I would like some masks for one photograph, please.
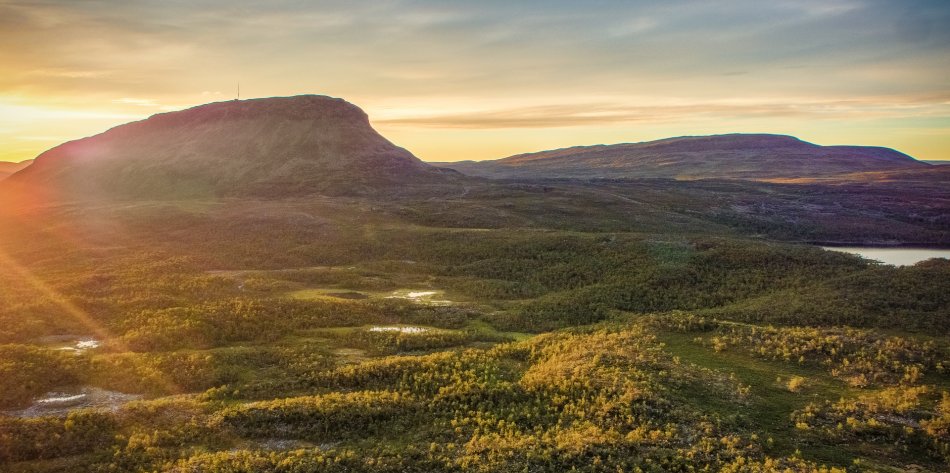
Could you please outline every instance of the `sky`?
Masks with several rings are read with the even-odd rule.
[[[241,99],[311,93],[341,97],[365,109],[377,131],[427,161],[495,159],[518,153],[578,145],[643,141],[674,136],[743,132],[790,134],[821,145],[852,144],[894,147],[919,159],[950,161],[950,1],[885,0],[519,1],[402,0],[350,1],[142,0],[112,1],[79,0],[20,1],[0,0],[0,160],[21,161],[60,143],[98,133],[113,126],[159,113],[234,98],[240,83]]]

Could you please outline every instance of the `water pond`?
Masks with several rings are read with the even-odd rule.
[[[870,247],[821,247],[828,250],[844,252],[858,255],[866,259],[877,261],[887,264],[897,266],[909,266],[928,259],[935,258],[943,258],[950,259],[950,249],[912,248],[892,248]]]

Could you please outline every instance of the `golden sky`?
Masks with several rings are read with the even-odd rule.
[[[0,160],[17,161],[31,158],[52,146],[156,113],[233,98],[240,81],[242,98],[317,93],[345,98],[363,108],[381,133],[426,161],[492,159],[518,153],[576,145],[641,141],[674,136],[737,132],[790,134],[818,144],[855,144],[893,147],[919,159],[950,160],[950,1],[793,0],[651,1],[339,1],[12,1],[0,0]]]

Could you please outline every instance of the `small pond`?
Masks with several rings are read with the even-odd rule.
[[[915,264],[918,262],[933,258],[945,258],[950,259],[950,249],[912,248],[893,248],[871,247],[821,247],[827,250],[843,252],[855,254],[861,256],[866,259],[878,261],[886,264],[898,266],[906,266]]]

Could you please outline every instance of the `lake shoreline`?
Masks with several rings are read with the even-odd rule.
[[[813,246],[827,247],[832,248],[856,248],[861,247],[865,248],[888,249],[907,249],[930,250],[950,250],[950,242],[912,243],[908,243],[898,242],[894,243],[880,242],[867,242],[853,241],[849,242],[843,241],[807,241],[801,243]]]
[[[925,248],[891,247],[847,246],[820,246],[825,250],[856,255],[866,260],[878,262],[884,264],[896,266],[912,266],[923,261],[934,259],[950,260],[950,249],[942,248]]]

